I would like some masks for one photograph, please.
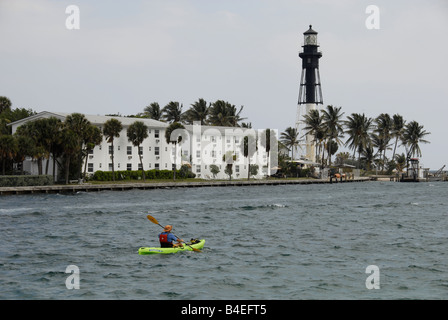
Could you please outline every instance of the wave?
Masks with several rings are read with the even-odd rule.
[[[240,209],[247,210],[251,210],[268,209],[286,208],[288,207],[287,205],[279,204],[275,203],[275,204],[264,205],[254,206],[251,205],[245,206],[240,207]]]

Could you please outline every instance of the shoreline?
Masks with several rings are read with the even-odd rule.
[[[87,192],[114,191],[141,190],[171,188],[187,188],[210,187],[246,186],[269,185],[318,184],[344,183],[353,182],[359,182],[372,181],[371,177],[360,177],[349,180],[345,180],[336,182],[329,179],[308,179],[286,180],[280,179],[276,180],[272,179],[266,180],[248,180],[216,181],[212,180],[208,181],[190,182],[176,182],[172,181],[152,183],[126,183],[104,184],[88,184],[90,183],[71,185],[30,186],[22,187],[0,187],[0,195],[34,194],[45,193],[66,193]]]

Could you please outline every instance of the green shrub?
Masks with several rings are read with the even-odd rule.
[[[173,179],[173,170],[159,170],[153,169],[145,171],[145,178],[149,180],[154,179]],[[143,179],[141,170],[137,170],[133,171],[125,170],[127,171],[115,171],[115,181],[126,180],[138,180]],[[112,171],[101,171],[99,170],[94,173],[91,180],[100,181],[113,181],[112,176]],[[183,177],[178,169],[175,174],[180,177]],[[194,177],[194,174],[191,173],[186,176],[189,177]]]
[[[7,187],[28,186],[36,186],[53,185],[53,175],[20,175],[18,176],[0,176],[0,187]]]

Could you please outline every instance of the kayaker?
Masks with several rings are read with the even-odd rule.
[[[172,229],[172,225],[166,225],[163,232],[159,234],[159,238],[160,244],[162,248],[172,247],[176,247],[181,245],[181,242],[185,242],[182,239],[178,239],[175,235],[171,233]],[[178,241],[177,242],[177,243],[174,242]]]

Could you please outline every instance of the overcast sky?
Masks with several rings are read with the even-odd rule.
[[[0,95],[10,98],[14,108],[23,107],[39,111],[77,112],[102,115],[111,113],[136,114],[152,102],[158,102],[162,107],[170,101],[180,101],[186,109],[200,97],[210,102],[223,99],[237,106],[244,106],[243,114],[254,128],[274,128],[280,131],[295,124],[301,65],[298,53],[303,43],[303,34],[311,23],[318,34],[318,40],[323,56],[320,60],[320,68],[324,105],[340,106],[346,116],[356,112],[375,117],[381,113],[400,114],[408,121],[417,120],[429,133],[430,144],[422,146],[424,166],[435,170],[448,163],[448,79],[448,0],[401,0],[391,1],[369,0],[172,0],[99,1],[0,0]],[[80,30],[69,30],[66,26],[66,7],[74,4],[80,9]],[[376,5],[379,10],[379,29],[368,29],[365,22],[371,14],[365,12],[368,5]]]

